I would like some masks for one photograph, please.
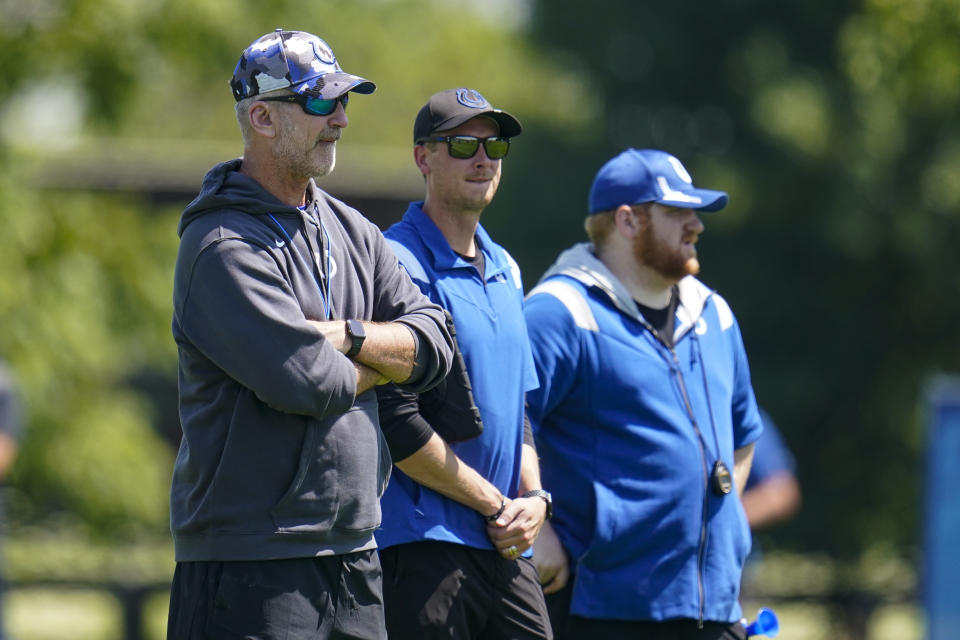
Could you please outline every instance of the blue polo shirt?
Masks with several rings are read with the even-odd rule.
[[[497,487],[505,496],[516,497],[519,486],[525,392],[538,386],[523,313],[523,292],[518,266],[504,249],[492,241],[481,225],[477,227],[476,240],[485,260],[485,274],[482,280],[478,270],[454,252],[440,230],[422,210],[422,202],[412,202],[401,221],[390,227],[384,234],[402,264],[425,295],[451,312],[477,404],[484,423],[484,431],[478,438],[450,445],[458,457]],[[416,483],[396,468],[382,500],[383,522],[375,537],[380,548],[427,539],[452,542],[483,549],[491,549],[484,522],[475,511]]]

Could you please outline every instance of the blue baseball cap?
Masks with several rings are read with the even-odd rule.
[[[289,88],[296,93],[327,99],[336,98],[349,91],[365,94],[375,92],[376,85],[370,80],[344,72],[337,61],[332,49],[322,39],[306,32],[277,30],[262,36],[244,50],[237,64],[230,84],[236,101],[279,89]]]
[[[729,198],[725,192],[695,188],[690,175],[679,160],[671,154],[658,150],[629,148],[604,164],[598,172],[592,184],[589,195],[589,214],[617,209],[621,205],[631,205],[651,202],[703,211],[717,211],[725,207]]]

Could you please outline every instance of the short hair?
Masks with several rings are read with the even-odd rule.
[[[245,145],[252,139],[252,134],[253,130],[249,120],[249,113],[251,104],[257,99],[257,95],[239,100],[235,106],[235,111],[237,120],[240,130],[242,139]]]
[[[253,136],[253,128],[249,120],[249,114],[251,105],[255,102],[262,99],[266,96],[276,96],[294,93],[287,89],[279,89],[244,98],[238,101],[235,106],[235,112],[244,145],[249,143]]]
[[[615,218],[616,209],[607,211],[599,212],[586,216],[584,223],[584,228],[589,240],[595,247],[600,248],[604,246],[616,227]]]
[[[603,248],[616,228],[616,214],[617,208],[599,212],[587,216],[584,222],[584,228],[591,243],[597,248]],[[651,203],[639,203],[630,206],[631,210],[639,214],[649,217],[649,212]]]

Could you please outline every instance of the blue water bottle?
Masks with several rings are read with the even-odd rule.
[[[759,608],[757,615],[756,620],[748,624],[744,621],[746,632],[748,637],[762,635],[772,638],[776,637],[779,631],[779,623],[776,615],[771,609],[765,608]]]

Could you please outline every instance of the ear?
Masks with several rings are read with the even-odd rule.
[[[646,211],[642,209],[635,213],[633,209],[628,205],[619,205],[614,214],[616,227],[621,235],[631,239],[641,232],[649,223],[649,216]]]
[[[425,145],[421,144],[416,144],[413,149],[413,155],[415,163],[421,173],[425,176],[431,172],[431,169],[428,160],[429,151]]]
[[[251,126],[256,132],[265,137],[272,138],[276,136],[276,124],[273,111],[266,103],[257,101],[253,103],[250,108],[248,115]]]

